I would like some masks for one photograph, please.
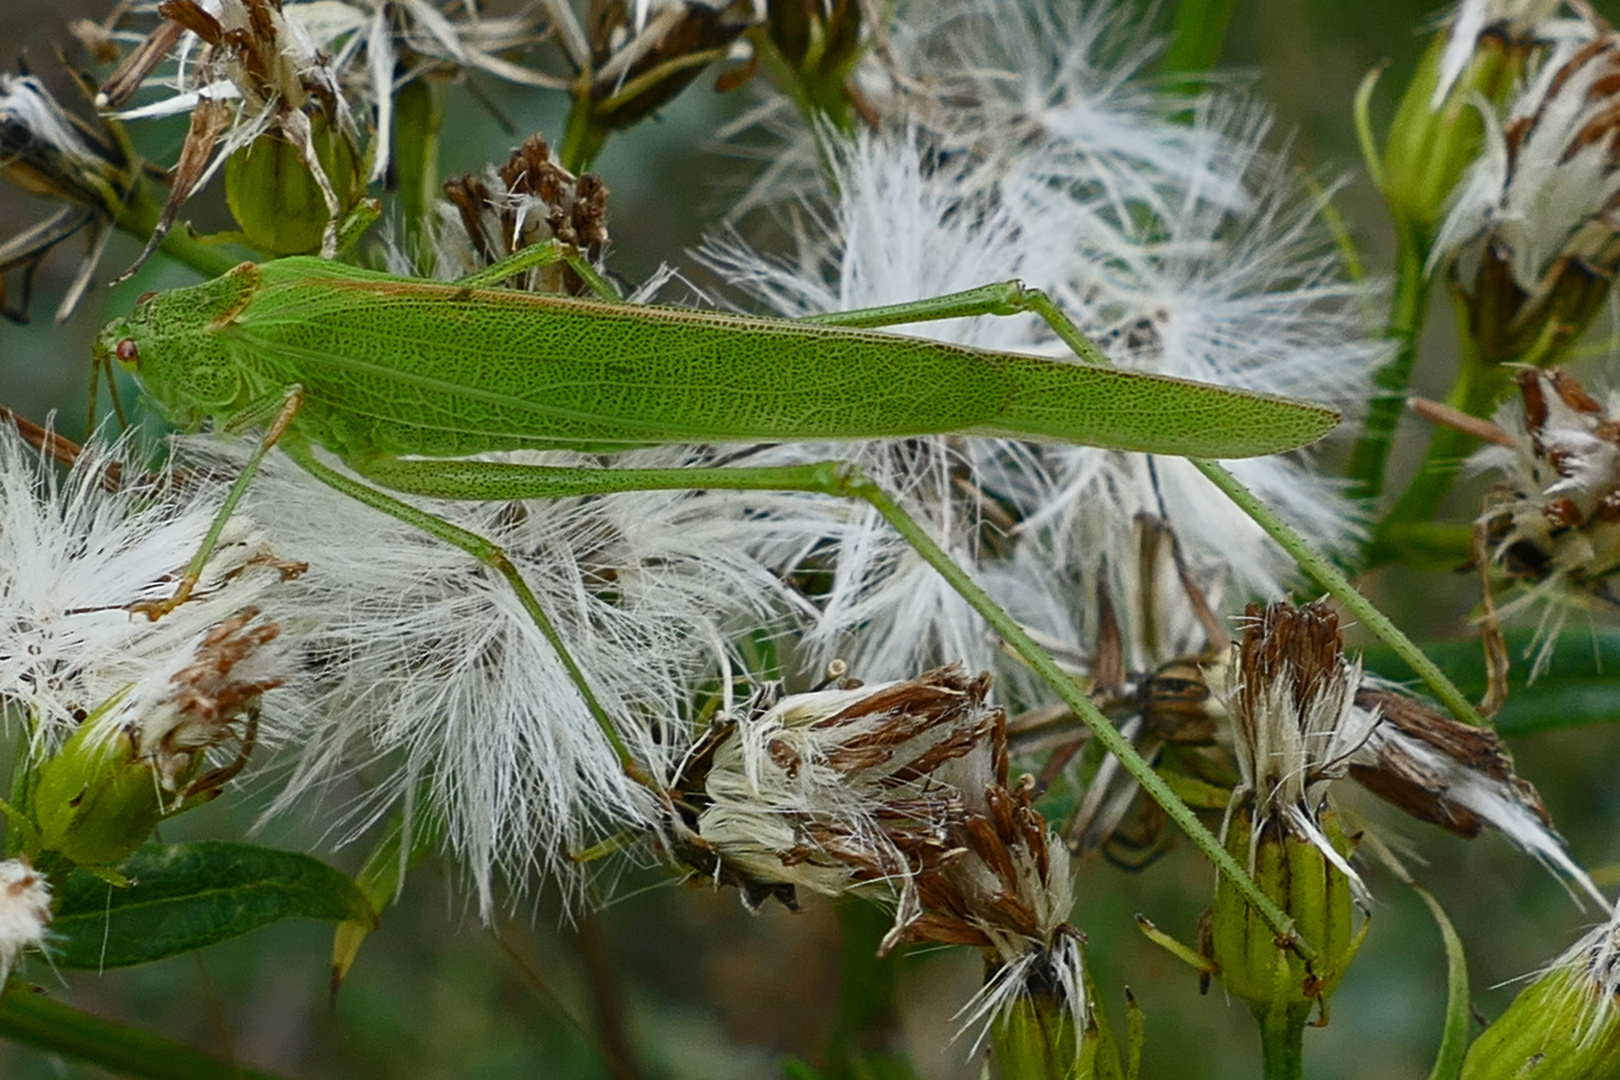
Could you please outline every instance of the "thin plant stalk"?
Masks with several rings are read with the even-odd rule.
[[[1380,523],[1380,530],[1430,521],[1455,481],[1467,456],[1478,446],[1479,438],[1452,427],[1440,426],[1435,428],[1422,464],[1395,505]],[[1465,327],[1460,335],[1460,356],[1456,380],[1446,400],[1447,404],[1471,416],[1487,416],[1509,384],[1504,368],[1484,362]]]
[[[1354,496],[1374,501],[1382,493],[1394,433],[1404,407],[1428,302],[1432,279],[1425,271],[1426,254],[1410,231],[1406,229],[1398,250],[1394,290],[1386,336],[1397,345],[1393,356],[1374,376],[1374,392],[1360,437],[1353,451],[1348,470]]]
[[[1303,1036],[1305,1017],[1292,1010],[1278,1008],[1269,1010],[1259,1020],[1262,1047],[1264,1080],[1300,1080],[1303,1076]]]
[[[15,985],[0,1000],[0,1036],[44,1051],[102,1067],[118,1075],[153,1080],[278,1080],[274,1075],[212,1057],[180,1042],[152,1034],[138,1028],[93,1015]]]
[[[1190,459],[1195,467],[1230,498],[1295,560],[1301,568],[1341,603],[1358,621],[1395,652],[1428,686],[1437,699],[1461,722],[1480,727],[1487,726],[1486,721],[1467,698],[1434,662],[1430,659],[1349,581],[1347,577],[1325,557],[1315,551],[1218,462],[1205,459]]]

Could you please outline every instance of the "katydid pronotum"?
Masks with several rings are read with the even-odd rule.
[[[489,451],[560,448],[598,452],[651,444],[848,440],[953,433],[1084,444],[1198,457],[1245,457],[1289,450],[1315,441],[1334,427],[1338,414],[1320,405],[1114,368],[1044,294],[1012,282],[913,303],[791,321],[625,304],[577,252],[557,245],[539,245],[456,283],[400,278],[311,257],[245,265],[203,284],[147,296],[97,338],[97,362],[115,358],[135,375],[175,423],[237,430],[264,423],[269,431],[239,476],[174,598],[147,611],[154,618],[184,600],[264,454],[277,443],[304,469],[341,492],[455,545],[503,574],[560,658],[628,773],[657,790],[631,756],[531,590],[498,546],[383,491],[453,499],[508,500],[658,489],[800,490],[860,499],[872,505],[1056,691],[1294,948],[1309,956],[1287,919],[1061,670],[893,500],[856,467],[838,461],[788,467],[645,470],[567,468],[459,459]],[[953,317],[1037,313],[1076,354],[1079,363],[985,351],[872,331],[877,327]],[[571,265],[602,299],[578,300],[496,288],[518,271],[561,260]],[[355,475],[337,471],[314,456],[317,444],[340,457]]]

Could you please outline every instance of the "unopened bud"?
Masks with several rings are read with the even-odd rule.
[[[1309,964],[1275,937],[1275,932],[1224,875],[1219,879],[1210,923],[1212,954],[1228,992],[1249,1002],[1259,1016],[1282,1009],[1290,1026],[1303,1025],[1313,1004],[1323,1003],[1338,984],[1361,942],[1352,911],[1360,880],[1348,862],[1353,849],[1326,800],[1327,783],[1345,773],[1351,752],[1364,740],[1376,718],[1355,708],[1354,694],[1361,672],[1343,657],[1337,618],[1322,602],[1298,608],[1285,604],[1249,605],[1247,628],[1231,669],[1229,699],[1242,781],[1227,828],[1226,848],[1240,864],[1249,867],[1258,887],[1293,919],[1299,936],[1317,952]]]
[[[1462,1066],[1461,1080],[1516,1080],[1532,1076],[1537,1080],[1581,1080],[1614,1076],[1620,1067],[1620,1010],[1616,1006],[1616,994],[1620,989],[1620,926],[1614,919],[1584,936],[1516,997],[1510,1007],[1473,1042]]]
[[[757,20],[750,3],[743,0],[711,6],[697,1],[633,5],[620,0],[603,0],[592,4],[588,34],[592,56],[592,72],[576,92],[565,143],[567,163],[578,170],[588,166],[611,131],[626,129],[672,100],[710,64],[727,57],[740,36]]]
[[[1455,187],[1484,144],[1484,120],[1478,109],[1480,101],[1501,102],[1523,66],[1528,43],[1514,36],[1511,25],[1474,26],[1459,16],[1432,40],[1402,98],[1384,148],[1383,192],[1393,216],[1409,228],[1425,246],[1432,236]]]
[[[116,866],[141,846],[161,819],[210,799],[242,767],[255,739],[259,695],[281,683],[280,659],[264,649],[278,636],[275,625],[254,625],[258,611],[248,607],[202,635],[185,665],[156,689],[140,684],[102,705],[40,769],[32,800],[39,850],[58,853],[75,863],[96,867]],[[234,763],[203,773],[207,751],[231,740],[241,747]]]
[[[766,6],[770,58],[781,67],[777,74],[780,83],[798,98],[806,113],[819,113],[847,128],[851,115],[849,81],[852,70],[861,57],[861,4],[855,0],[769,0]]]
[[[1595,38],[1554,54],[1513,102],[1506,122],[1488,121],[1486,150],[1460,189],[1436,240],[1434,260],[1450,258],[1467,307],[1472,341],[1485,362],[1553,363],[1605,305],[1614,274],[1620,267],[1620,232],[1612,216],[1620,188],[1620,35],[1606,30]]]
[[[1326,1001],[1341,980],[1360,945],[1361,936],[1354,924],[1355,883],[1342,867],[1354,850],[1330,809],[1321,811],[1315,823],[1320,839],[1305,839],[1276,818],[1255,833],[1247,810],[1237,811],[1229,825],[1226,848],[1241,865],[1249,866],[1260,889],[1293,919],[1298,934],[1318,952],[1309,965],[1275,936],[1275,931],[1224,876],[1220,879],[1210,919],[1212,954],[1227,992],[1250,1003],[1258,1016],[1277,1008],[1286,1012],[1291,1023],[1302,1024],[1316,1005]]]
[[[332,217],[323,187],[306,162],[304,153],[278,132],[265,133],[231,156],[225,168],[226,197],[232,213],[248,242],[276,256],[313,253],[319,249]],[[334,131],[318,114],[310,120],[311,137],[322,172],[338,202],[340,218],[352,209],[363,193],[358,174],[358,156],[351,140]]]
[[[128,157],[114,141],[105,138],[61,106],[41,82],[31,76],[0,75],[0,174],[28,192],[83,206],[108,217],[117,217],[132,181]]]

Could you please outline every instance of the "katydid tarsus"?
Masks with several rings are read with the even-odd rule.
[[[648,444],[849,440],[953,433],[1072,443],[1199,457],[1243,457],[1284,451],[1316,441],[1337,423],[1337,413],[1320,405],[1114,368],[1042,293],[1011,282],[915,303],[789,321],[624,303],[572,248],[539,245],[455,284],[401,278],[307,257],[246,264],[203,284],[148,296],[97,338],[97,361],[119,360],[178,425],[194,427],[207,420],[228,431],[265,423],[269,432],[242,471],[174,598],[147,613],[156,617],[184,599],[259,462],[276,443],[320,481],[465,550],[505,575],[564,664],[628,772],[657,790],[634,762],[534,594],[497,545],[383,491],[453,499],[510,500],[658,489],[802,490],[861,499],[873,505],[1055,690],[1290,942],[1292,925],[1060,669],[893,500],[854,466],[836,462],[790,467],[645,470],[561,467],[457,459],[489,451],[560,448],[599,453]],[[1079,363],[985,351],[874,331],[878,327],[947,317],[1035,312],[1076,352]],[[496,288],[521,270],[561,260],[570,264],[603,299],[580,300]],[[340,457],[355,475],[334,469],[314,456],[316,445]]]

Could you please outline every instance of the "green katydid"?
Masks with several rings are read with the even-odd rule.
[[[174,599],[148,613],[155,617],[184,599],[263,455],[277,442],[307,471],[346,494],[456,545],[503,573],[559,655],[627,770],[647,784],[529,587],[496,545],[380,490],[453,499],[505,500],[657,489],[803,490],[862,499],[873,505],[1054,688],[1289,941],[1292,926],[1064,673],[1003,613],[888,495],[850,465],[648,470],[566,468],[455,459],[488,451],[559,448],[597,452],[651,444],[849,440],[949,433],[998,436],[1201,457],[1244,457],[1289,450],[1315,441],[1337,424],[1337,413],[1320,405],[1113,368],[1043,294],[1012,282],[925,301],[794,321],[625,304],[573,249],[543,244],[457,283],[400,278],[310,257],[243,265],[212,281],[143,298],[132,315],[111,322],[96,341],[97,361],[115,358],[136,376],[174,422],[194,426],[207,419],[230,431],[266,422],[270,431],[242,472]],[[1083,363],[979,350],[872,331],[875,327],[934,319],[1027,311],[1041,315]],[[579,300],[494,288],[522,269],[566,260],[604,299]],[[339,456],[361,479],[334,469],[313,456],[315,444]]]

